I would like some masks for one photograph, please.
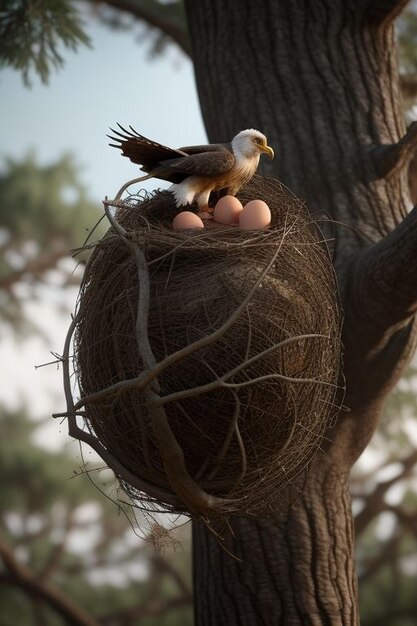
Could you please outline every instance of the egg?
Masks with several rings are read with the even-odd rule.
[[[271,221],[271,213],[267,204],[261,200],[250,200],[244,207],[242,211],[239,215],[239,225],[242,230],[251,230],[262,229],[268,226]]]
[[[177,214],[174,219],[172,225],[173,229],[177,230],[190,229],[195,229],[204,228],[204,224],[202,220],[194,213],[190,211],[184,211]]]
[[[243,206],[241,202],[235,197],[230,195],[226,195],[219,199],[214,208],[213,216],[214,220],[220,223],[224,224],[237,225],[239,220],[239,214],[243,211]]]

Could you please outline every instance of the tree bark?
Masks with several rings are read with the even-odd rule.
[[[417,252],[417,234],[415,210],[404,220],[411,207],[407,178],[408,164],[416,149],[415,129],[406,132],[400,100],[393,20],[404,6],[405,1],[313,0],[278,1],[186,0],[197,85],[204,119],[211,142],[228,140],[245,127],[256,127],[266,134],[277,155],[273,164],[263,164],[263,174],[275,176],[302,198],[329,239],[345,315],[344,333],[347,412],[343,410],[335,428],[327,434],[326,453],[321,453],[311,467],[308,480],[297,502],[285,514],[278,509],[274,519],[239,519],[232,522],[234,536],[228,549],[243,560],[234,560],[204,527],[194,528],[194,562],[196,626],[276,624],[290,626],[301,624],[355,625],[359,623],[350,508],[347,483],[350,468],[367,445],[375,429],[381,408],[415,349],[414,313],[417,302],[415,272]]]
[[[326,463],[321,463],[287,514],[277,514],[275,519],[258,519],[240,518],[230,522],[234,536],[226,529],[225,550],[221,548],[214,534],[208,534],[204,526],[194,526],[194,582],[196,599],[196,623],[203,626],[239,624],[288,626],[302,624],[317,626],[322,624],[349,625],[357,623],[358,615],[356,581],[352,557],[353,535],[347,474]]]

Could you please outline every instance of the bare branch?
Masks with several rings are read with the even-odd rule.
[[[239,398],[237,393],[233,392],[235,403],[235,408],[232,419],[230,423],[229,428],[221,448],[218,453],[214,463],[215,463],[214,467],[210,474],[209,473],[208,479],[211,480],[215,477],[220,469],[223,462],[232,439],[233,434],[236,430],[236,428],[240,412],[241,407]]]
[[[413,73],[408,73],[406,74],[400,74],[399,78],[399,82],[402,94],[404,98],[411,100],[415,99],[417,95],[417,75]]]
[[[360,315],[371,336],[380,334],[400,323],[410,319],[415,313],[417,308],[417,208],[416,206],[397,227],[380,241],[367,249],[357,257],[352,265],[350,284],[354,291],[352,295],[357,303],[355,314]]]
[[[387,505],[384,510],[391,513],[395,515],[399,523],[417,539],[417,518],[414,510],[407,510],[406,508],[399,505]]]
[[[275,261],[279,254],[281,249],[281,244],[272,256],[271,260],[261,273],[244,299],[241,303],[224,323],[212,333],[197,340],[174,353],[170,354],[150,369],[146,370],[137,377],[127,380],[123,380],[80,400],[73,408],[77,411],[88,404],[98,401],[122,390],[128,390],[134,388],[141,390],[145,389],[154,379],[165,371],[169,366],[173,365],[184,358],[191,356],[194,352],[212,344],[223,337],[227,331],[231,328],[250,302],[262,281],[268,274]],[[109,203],[104,202],[106,213],[112,225],[116,231],[125,241],[129,241],[126,232],[113,217],[108,209]],[[305,336],[291,338],[292,341],[305,338]],[[134,246],[129,242],[130,249],[134,251]],[[277,347],[272,346],[268,351]],[[75,328],[75,326],[71,333],[71,338]],[[237,369],[232,372],[237,374]],[[69,344],[67,353],[69,356]],[[259,355],[253,358],[259,358]],[[280,345],[284,345],[282,341]]]
[[[138,477],[134,473],[129,470],[104,447],[94,435],[80,428],[77,423],[77,410],[72,395],[70,369],[70,360],[69,356],[72,337],[79,319],[79,314],[73,318],[73,319],[66,336],[62,359],[63,380],[64,390],[67,405],[68,431],[69,436],[88,444],[100,455],[103,460],[114,472],[118,478],[122,478],[135,488],[150,495],[160,501],[164,501],[174,506],[179,504],[178,499],[171,493]]]
[[[163,557],[156,551],[152,551],[152,553],[148,556],[151,569],[145,597],[137,604],[102,616],[99,621],[103,626],[107,624],[123,624],[127,626],[134,623],[136,624],[137,620],[160,616],[171,610],[184,606],[190,606],[192,603],[192,595],[191,591],[178,570],[167,559]],[[163,601],[164,594],[162,591],[165,575],[170,577],[178,589],[178,594]]]
[[[179,13],[175,13],[169,5],[154,1],[134,0],[103,0],[104,3],[113,8],[129,13],[149,26],[157,29],[179,46],[182,51],[188,56],[191,56],[191,48],[185,16]],[[95,4],[98,0],[92,0]],[[179,7],[178,1],[175,7]]]
[[[289,377],[278,373],[270,374],[250,379],[240,383],[230,383],[226,382],[233,374],[245,367],[243,362],[241,366],[237,367],[233,370],[227,373],[221,377],[201,386],[182,390],[165,396],[159,396],[151,402],[156,406],[160,406],[172,402],[176,402],[182,399],[193,397],[214,391],[222,388],[239,389],[253,385],[266,380],[272,380],[276,379],[296,383],[309,383],[325,385],[336,387],[334,384],[316,379],[310,378]],[[278,348],[280,344],[277,344],[274,349]]]
[[[3,576],[1,583],[18,586],[31,596],[39,598],[46,602],[53,609],[71,626],[99,626],[99,622],[62,591],[51,584],[41,580],[28,568],[16,559],[10,546],[0,537],[0,556],[10,576]]]
[[[389,540],[382,545],[380,550],[376,556],[368,561],[365,565],[365,569],[358,574],[359,582],[362,583],[373,577],[386,563],[391,563],[398,554],[399,543],[402,537],[400,533],[395,533]]]
[[[63,247],[58,247],[54,250],[50,250],[29,261],[20,269],[5,275],[0,281],[0,289],[9,290],[24,277],[33,277],[37,278],[47,271],[55,268],[58,261],[65,257],[69,256],[69,249],[65,246]]]
[[[74,511],[70,509],[67,511],[64,530],[62,540],[54,546],[49,554],[46,562],[42,568],[37,574],[40,579],[44,580],[50,577],[60,564],[62,558],[65,552],[68,537],[74,523]]]
[[[191,476],[187,470],[183,451],[176,438],[169,424],[167,416],[162,406],[158,406],[154,400],[160,397],[155,393],[149,390],[149,396],[151,403],[151,425],[154,435],[157,440],[159,450],[163,460],[168,479],[174,490],[183,502],[192,510],[197,510],[203,508],[215,510],[219,511],[227,505],[230,511],[233,500],[215,497],[203,490]]]
[[[363,532],[372,520],[384,510],[390,510],[388,505],[384,502],[384,497],[387,492],[393,485],[409,476],[417,462],[417,450],[415,450],[401,461],[402,468],[397,475],[390,479],[382,482],[378,484],[372,493],[365,497],[365,506],[355,518],[355,533],[357,537]]]
[[[365,16],[368,23],[374,26],[377,26],[395,20],[401,13],[409,2],[409,0],[368,0],[365,12]]]
[[[152,565],[162,574],[167,574],[175,583],[183,596],[187,596],[191,597],[191,591],[178,570],[171,564],[169,560],[156,551],[153,551],[149,557]]]
[[[187,469],[183,452],[170,426],[165,410],[162,405],[158,406],[153,400],[160,397],[158,393],[161,388],[155,376],[151,386],[144,389],[144,394],[148,403],[152,429],[155,435],[168,479],[176,494],[188,505],[191,510],[206,507],[210,509],[220,509],[226,505],[231,504],[231,500],[215,497],[205,492],[191,476]],[[157,365],[149,340],[147,329],[150,293],[149,273],[145,256],[139,245],[132,242],[126,236],[126,232],[111,214],[109,207],[105,204],[105,210],[108,218],[116,232],[125,243],[135,258],[140,288],[136,321],[136,334],[138,350],[144,365],[148,371]]]
[[[417,122],[412,122],[403,138],[396,143],[378,146],[371,148],[371,155],[375,168],[377,178],[383,178],[408,165],[417,152]]]

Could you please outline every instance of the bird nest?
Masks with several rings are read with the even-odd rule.
[[[114,471],[121,485],[137,505],[156,510],[183,512],[200,519],[237,514],[266,514],[307,468],[337,412],[335,407],[340,359],[340,318],[334,274],[324,243],[300,201],[276,181],[256,176],[237,196],[244,203],[256,197],[269,203],[273,217],[269,229],[247,232],[233,226],[213,225],[203,230],[177,231],[170,228],[175,209],[170,192],[159,192],[144,201],[134,197],[118,203],[115,218],[105,202],[112,227],[94,249],[87,266],[78,306],[66,344],[66,369],[69,374],[68,357],[71,333],[75,332],[74,357],[81,398],[75,403],[66,385],[70,434],[90,444]],[[82,415],[87,431],[75,422]]]

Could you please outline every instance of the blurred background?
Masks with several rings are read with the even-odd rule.
[[[59,360],[83,270],[69,253],[86,240],[102,214],[101,199],[113,195],[125,181],[137,175],[137,168],[107,144],[106,132],[117,123],[131,125],[144,135],[174,147],[206,142],[187,46],[186,30],[182,3],[151,0],[131,2],[40,2],[44,11],[60,6],[54,22],[32,20],[22,42],[8,23],[10,12],[23,3],[10,0],[0,12],[0,354],[0,626],[60,626],[67,623],[89,626],[186,626],[192,624],[190,526],[185,519],[149,518],[120,503],[114,480],[87,448],[82,449],[66,435],[66,423],[50,416],[65,409]],[[417,622],[417,479],[417,368],[412,366],[393,394],[377,434],[355,468],[352,483],[363,626],[415,626]],[[401,78],[405,112],[409,121],[417,117],[417,13],[413,2],[398,24]],[[414,162],[410,171],[410,185],[414,194],[417,166]],[[152,189],[159,181],[147,181],[145,188]]]

